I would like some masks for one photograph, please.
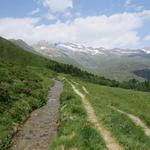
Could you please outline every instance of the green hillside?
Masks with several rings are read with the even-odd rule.
[[[81,82],[81,84],[85,86],[90,94],[86,94],[94,109],[98,117],[99,121],[102,121],[105,126],[110,130],[113,135],[117,140],[123,147],[124,149],[141,150],[139,149],[148,150],[150,147],[150,138],[149,138],[144,134],[143,129],[133,123],[133,121],[125,115],[120,113],[115,110],[111,108],[112,106],[118,109],[123,111],[134,115],[138,117],[150,128],[150,115],[149,117],[150,109],[150,93],[146,92],[139,92],[130,90],[126,90],[117,88],[113,88],[101,86],[99,86],[92,84]]]
[[[1,150],[5,149],[10,146],[13,135],[16,131],[17,126],[26,120],[26,119],[33,110],[38,108],[45,104],[47,100],[47,94],[50,88],[53,84],[53,79],[56,73],[50,70],[45,67],[48,61],[44,58],[35,54],[28,52],[6,40],[0,37],[0,148]]]
[[[25,50],[39,55],[39,53],[38,53],[30,46],[22,40],[20,39],[16,40],[14,39],[10,39],[10,41],[21,48]]]
[[[68,81],[72,83],[78,90],[84,94],[87,101],[89,101],[94,110],[98,120],[98,122],[102,124],[112,135],[112,136],[121,147],[125,150],[150,150],[150,137],[147,136],[143,129],[139,126],[135,124],[135,122],[125,114],[118,112],[117,109],[133,115],[137,117],[150,129],[150,115],[149,117],[150,109],[150,93],[146,92],[140,92],[131,90],[127,90],[118,88],[114,88],[105,86],[101,86],[96,84],[92,84],[88,82],[84,82],[84,81],[80,79],[72,78],[65,76],[65,83],[67,87],[62,96],[61,103],[62,101],[60,111],[61,113],[59,122],[60,126],[58,130],[58,136],[50,145],[50,149],[59,149],[63,145],[63,149],[68,149],[75,148],[79,149],[96,150],[106,150],[106,143],[101,133],[99,137],[97,134],[99,129],[95,125],[90,122],[88,116],[91,112],[84,114],[85,109],[88,104],[84,105],[79,96],[73,91],[71,87],[68,83]],[[71,133],[76,133],[70,138],[66,138],[73,134]],[[84,87],[87,91],[86,93],[83,87]],[[84,115],[84,119],[82,118]]]
[[[11,42],[0,37],[0,59],[6,60],[11,62],[12,61],[18,64],[23,65],[40,66],[41,66],[41,67],[46,65],[47,59],[46,59],[43,57],[39,56],[36,54],[34,54],[30,52],[25,51],[25,50],[20,47],[19,47]]]
[[[66,76],[70,81],[70,78],[79,83],[87,88],[90,94],[86,95],[89,99],[99,119],[102,119],[107,128],[111,131],[113,135],[121,145],[125,145],[124,147],[129,150],[134,144],[135,146],[133,150],[140,146],[140,149],[146,149],[149,145],[149,139],[144,135],[142,130],[137,127],[129,120],[124,124],[120,123],[124,121],[120,118],[126,119],[126,117],[118,114],[109,107],[113,106],[138,116],[149,126],[150,124],[149,119],[149,93],[129,90],[121,89],[119,87],[137,90],[146,91],[150,90],[150,82],[140,82],[136,80],[133,80],[121,83],[117,81],[108,79],[94,75],[71,65],[61,64],[38,55],[24,49],[3,38],[0,38],[0,150],[6,150],[11,144],[13,136],[16,132],[18,126],[26,120],[32,111],[42,106],[46,103],[48,91],[49,91],[53,84],[53,79],[59,76]],[[98,149],[106,150],[106,145],[102,136],[93,126],[93,124],[89,122],[84,106],[81,102],[80,97],[75,94],[68,82],[64,82],[64,91],[61,97],[60,119],[59,124],[59,135],[56,140],[53,141],[50,146],[54,150],[58,145],[62,144],[69,148],[77,147],[79,149],[86,149],[93,150]],[[73,136],[72,140],[65,137],[69,134]],[[118,122],[121,124],[119,131],[115,128],[119,128],[117,125]],[[82,86],[76,86],[83,92]],[[127,141],[124,139],[131,136]],[[129,109],[131,105],[132,109]],[[107,86],[100,86],[105,85]],[[111,88],[116,87],[118,88]]]
[[[134,78],[139,80],[142,81],[146,79],[146,80],[148,79],[144,77],[146,76],[137,76],[139,75],[134,73],[135,70],[146,69],[150,67],[150,60],[146,57],[142,57],[136,56],[134,57],[128,57],[112,58],[113,59],[109,58],[110,60],[106,60],[109,59],[107,58],[104,60],[102,60],[100,59],[99,67],[98,68],[95,72],[100,75],[100,74],[108,78],[113,79],[120,81],[126,81]]]

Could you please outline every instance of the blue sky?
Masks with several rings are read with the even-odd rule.
[[[91,46],[97,47],[101,46],[109,48],[117,47],[130,48],[134,48],[150,46],[150,0],[1,0],[0,11],[0,36],[8,38],[22,39],[31,44],[32,44],[40,40],[47,40],[51,42],[72,42],[80,44],[85,44]]]

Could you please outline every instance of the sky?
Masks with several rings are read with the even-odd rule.
[[[61,42],[68,42],[90,46],[97,47],[113,48],[117,47],[124,48],[137,48],[150,47],[150,0],[0,0],[0,36],[4,37],[8,39],[21,39],[29,44],[33,44],[41,40],[46,40],[52,43]]]

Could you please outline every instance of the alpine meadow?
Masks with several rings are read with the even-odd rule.
[[[150,150],[150,46],[150,1],[145,0],[141,1],[131,0],[97,0],[93,1],[87,0],[37,0],[26,1],[14,0],[2,0],[0,7],[0,150]]]

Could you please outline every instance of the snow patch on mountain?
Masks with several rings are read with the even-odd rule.
[[[103,47],[95,48],[97,47],[89,47],[84,45],[80,45],[72,43],[58,43],[52,44],[46,41],[41,41],[34,45],[33,44],[33,48],[40,53],[46,56],[47,54],[50,57],[61,57],[63,55],[73,56],[76,55],[85,55],[83,54],[90,56],[113,56],[111,55],[118,56],[135,55],[135,56],[144,55],[150,55],[150,48],[138,49],[120,49],[122,48],[107,49]]]
[[[105,54],[105,53],[101,51],[104,51],[105,48],[99,48],[87,47],[83,45],[79,45],[70,43],[57,43],[55,44],[56,48],[57,48],[61,51],[68,52],[70,51],[75,52],[80,52],[89,54],[94,55],[98,55]]]
[[[45,50],[47,48],[45,46],[41,46],[40,48],[41,50]]]
[[[34,50],[47,57],[52,57],[50,58],[55,57],[60,57],[61,55],[61,54],[58,49],[55,48],[55,46],[47,41],[41,40],[43,41],[40,41],[37,43],[31,46],[35,49]]]
[[[146,54],[150,54],[150,48],[145,48],[141,50],[143,50],[143,52],[145,52]]]

